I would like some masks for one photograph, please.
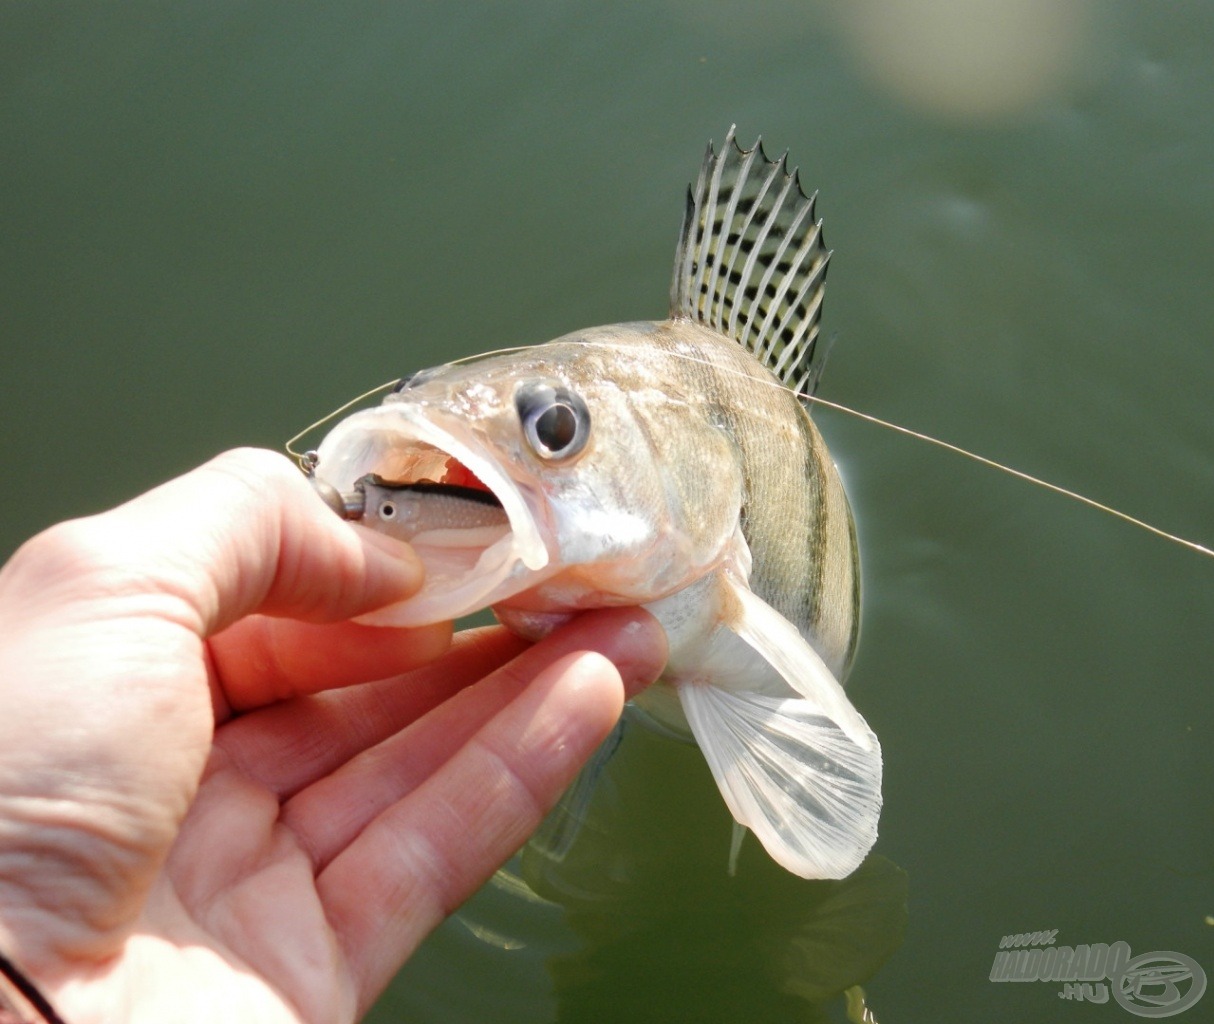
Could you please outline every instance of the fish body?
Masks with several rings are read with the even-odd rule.
[[[735,145],[732,130],[720,154],[710,149],[689,201],[676,258],[669,319],[590,328],[533,347],[428,370],[404,382],[377,408],[355,413],[338,424],[318,449],[317,475],[336,489],[348,489],[370,472],[388,487],[430,481],[426,493],[471,486],[494,496],[504,513],[497,519],[474,516],[476,527],[401,533],[400,517],[367,517],[363,522],[411,543],[427,569],[425,587],[379,620],[411,625],[451,619],[488,606],[515,632],[536,639],[581,609],[642,604],[660,620],[671,644],[663,679],[640,699],[644,710],[670,728],[688,730],[699,744],[735,820],[750,828],[779,863],[805,877],[843,877],[858,865],[876,839],[881,769],[880,744],[840,687],[855,650],[859,619],[859,575],[854,523],[837,469],[797,392],[813,384],[821,365],[814,358],[826,260],[812,204],[784,163]]]

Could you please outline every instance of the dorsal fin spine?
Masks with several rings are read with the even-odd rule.
[[[725,255],[730,246],[729,239],[735,236],[733,220],[736,214],[738,199],[740,194],[739,190],[733,189],[722,218],[718,248],[713,264],[712,273],[707,291],[708,296],[716,293],[717,283],[725,266],[724,279],[727,283],[741,243],[741,235],[737,234],[730,253],[728,266],[725,265]],[[725,302],[718,304],[713,324],[717,330],[725,331]],[[744,156],[739,178],[744,180],[756,151],[753,149]]]
[[[684,215],[676,257],[676,265],[670,291],[670,316],[687,316],[692,312],[684,307],[687,297],[684,293],[683,285],[692,279],[692,269],[694,265],[695,249],[690,242],[697,228],[705,181],[714,156],[711,140],[707,147],[694,188],[688,188]]]
[[[713,323],[713,311],[709,303],[714,293],[716,271],[719,266],[724,232],[710,229],[713,225],[708,225],[701,236],[699,263],[702,277],[705,268],[710,266],[714,269],[708,287],[700,289],[699,302],[700,321],[719,329],[719,315]],[[724,162],[718,160],[715,164],[704,209],[710,217],[716,209],[721,177],[724,170]]]
[[[779,172],[779,164],[772,164],[743,226],[742,233],[743,238],[753,222],[756,211],[760,209],[770,187]],[[748,280],[756,262],[762,241],[766,234],[765,229],[748,254],[739,280]],[[741,336],[738,329],[738,319],[743,305],[741,301],[734,301],[728,331],[729,336],[737,338]],[[739,251],[743,248],[739,240]]]
[[[790,353],[795,347],[798,340],[804,336],[805,330],[816,318],[816,306],[821,304],[821,270],[826,264],[821,264],[818,272],[814,272],[811,265],[796,293],[790,301],[791,308],[802,308],[811,289],[818,289],[818,294],[805,309],[805,314],[781,356],[778,366],[787,366]],[[820,240],[821,226],[819,221],[803,241],[797,252],[791,269],[786,277],[786,285],[773,301],[772,311],[768,314],[770,319],[794,277],[800,273],[805,263],[811,260]],[[774,350],[776,334],[771,331],[761,359],[766,362]],[[765,323],[763,333],[767,332],[769,324]],[[779,370],[772,370],[781,376]],[[811,208],[806,208],[806,212],[810,212]]]
[[[765,343],[761,343],[759,358],[766,363],[774,352],[776,336],[772,329],[773,321],[777,314],[780,304],[787,293],[808,252],[809,245],[815,240],[812,236],[800,244],[788,270],[780,281],[769,303],[764,320],[759,331],[759,339],[766,339]],[[798,213],[787,231],[773,259],[759,291],[764,292],[774,271],[782,265],[786,253],[807,213],[811,212],[812,206],[804,206]]]
[[[815,344],[819,329],[819,318],[823,295],[820,285],[820,278],[826,266],[823,262],[818,272],[807,280],[793,302],[797,305],[803,303],[810,288],[817,288],[816,293],[806,308],[804,316],[780,361],[781,369],[773,371],[784,380],[783,363],[790,354],[801,350],[802,342],[808,337],[808,344]],[[804,391],[812,374],[811,370],[807,370],[795,381],[787,381],[793,389],[799,393]]]
[[[778,259],[772,259],[765,268],[751,299],[739,339],[745,343],[753,334],[756,316],[760,310],[765,291],[774,275]],[[778,216],[792,184],[791,178],[786,178],[775,203],[756,241],[754,251],[757,256],[770,233],[771,229],[778,221]],[[753,352],[757,352],[762,343],[762,334],[749,346]],[[787,237],[781,241],[779,252],[787,245]],[[744,280],[750,280],[748,275]]]

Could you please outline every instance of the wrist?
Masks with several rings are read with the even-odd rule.
[[[66,1024],[30,978],[0,951],[0,1024]]]

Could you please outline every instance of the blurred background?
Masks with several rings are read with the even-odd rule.
[[[48,523],[108,507],[235,444],[273,447],[352,396],[414,368],[497,347],[537,342],[591,324],[662,317],[684,193],[708,141],[730,128],[799,164],[833,250],[823,329],[837,340],[819,394],[1010,463],[1209,545],[1214,541],[1214,288],[1214,4],[1145,5],[1123,0],[664,0],[632,5],[474,0],[457,4],[7,4],[0,8],[0,416],[9,488],[0,497],[3,554]],[[373,1021],[816,1020],[845,1020],[841,990],[860,981],[877,1020],[1106,1020],[1123,1011],[1058,1000],[1059,984],[994,984],[987,978],[1002,935],[1057,928],[1059,944],[1128,942],[1135,953],[1177,949],[1214,971],[1213,561],[1016,480],[838,413],[814,413],[844,473],[859,525],[865,584],[864,636],[848,689],[885,746],[886,804],[876,854],[849,885],[817,886],[784,876],[751,843],[735,880],[724,875],[728,823],[698,752],[642,732],[627,737],[602,784],[593,825],[561,864],[524,855],[432,938],[372,1014]]]

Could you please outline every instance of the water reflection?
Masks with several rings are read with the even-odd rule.
[[[872,85],[906,105],[949,119],[972,123],[1001,120],[1028,112],[1090,80],[1100,65],[1101,44],[1109,10],[1086,0],[760,0],[747,6],[744,18],[734,0],[669,0],[675,10],[689,23],[715,31],[723,45],[748,49],[799,42],[805,47],[824,32],[833,33],[849,52],[855,70]]]
[[[553,856],[547,844],[531,844],[462,910],[439,940],[439,960],[462,959],[462,975],[484,979],[485,992],[470,995],[454,976],[437,977],[433,966],[407,969],[394,988],[411,1003],[393,1007],[402,1019],[425,1019],[424,1006],[443,1007],[444,1020],[462,1016],[464,1001],[473,1018],[487,1021],[684,1020],[807,1021],[835,1019],[843,1012],[842,993],[869,979],[901,943],[906,922],[907,875],[886,858],[872,854],[853,875],[842,881],[804,881],[778,867],[751,836],[743,845],[735,876],[727,874],[731,825],[698,749],[635,727],[629,729],[597,779],[585,820],[568,848]],[[853,989],[848,999],[852,1019],[862,1019],[862,994]]]
[[[837,5],[841,26],[866,74],[906,103],[940,114],[973,121],[1003,117],[1026,110],[1072,85],[1089,63],[1093,38],[1092,10],[1086,0],[845,0]]]

